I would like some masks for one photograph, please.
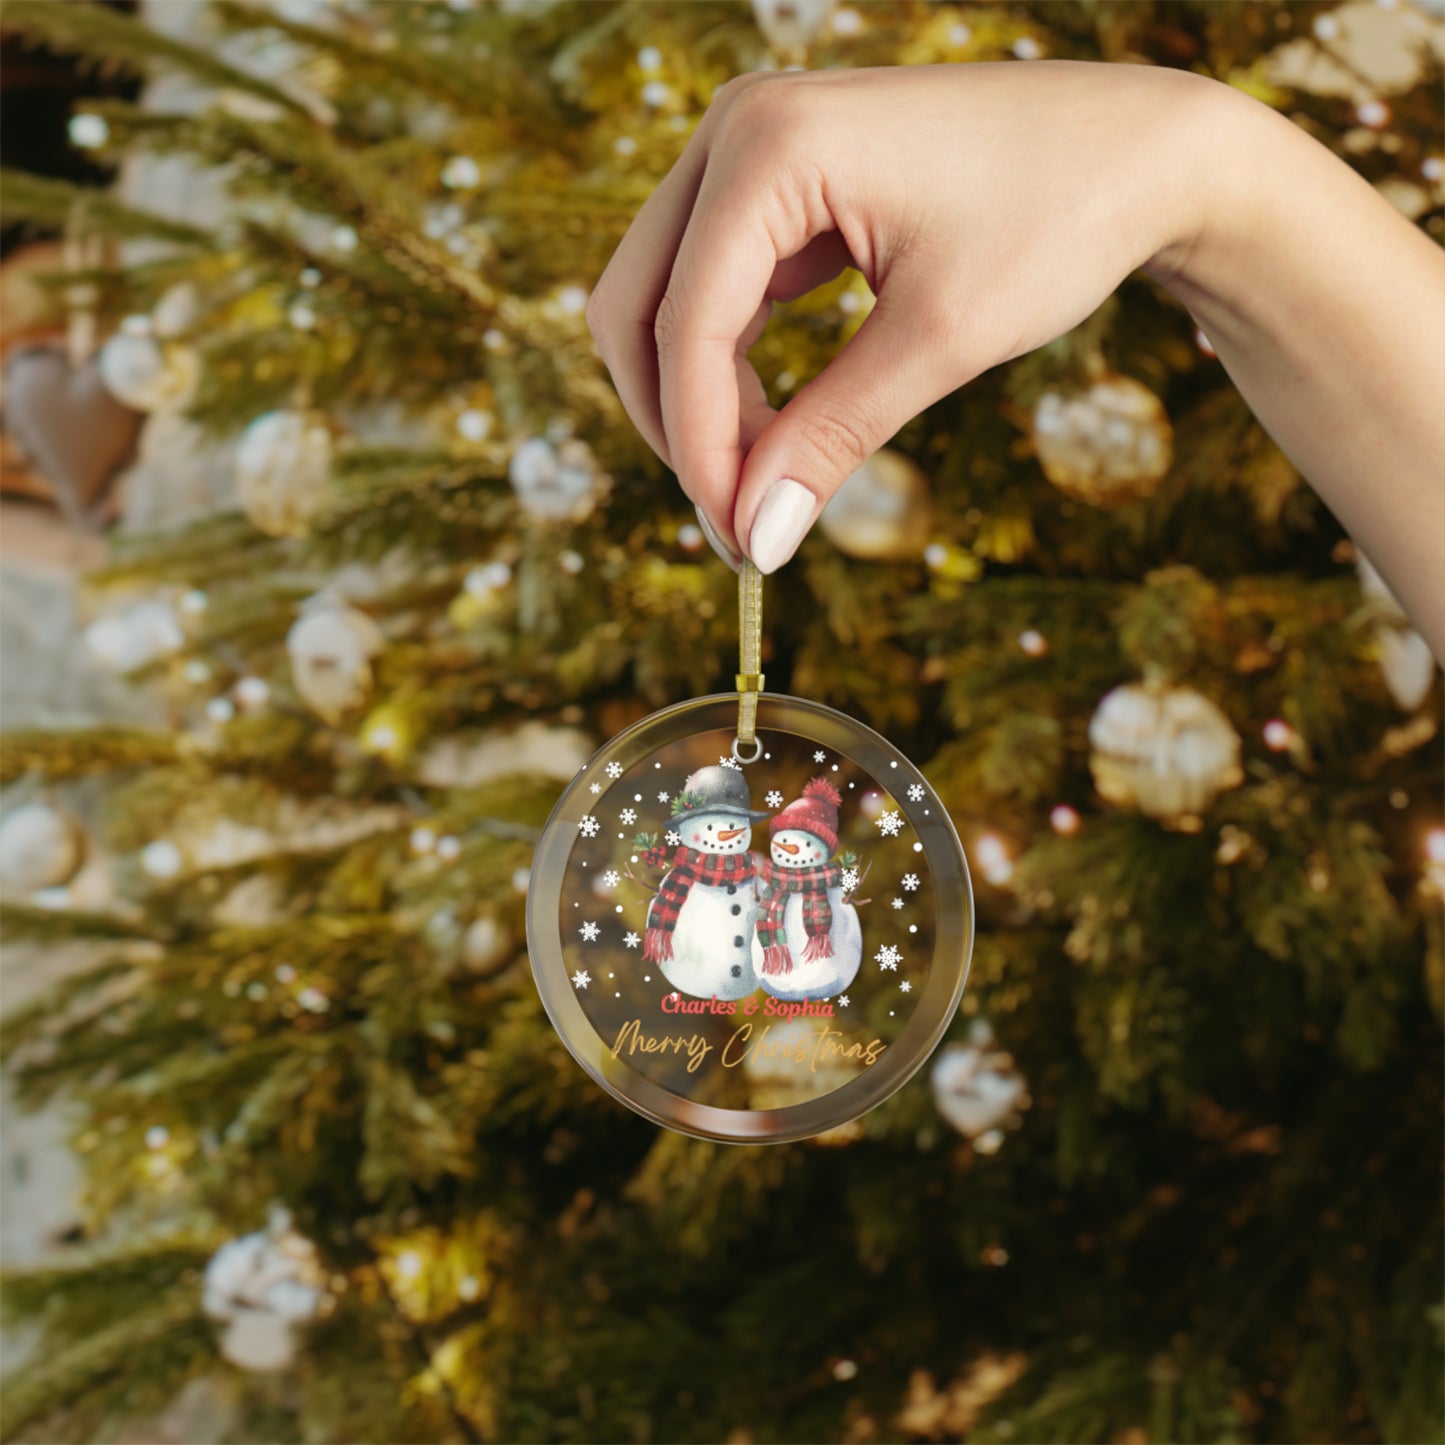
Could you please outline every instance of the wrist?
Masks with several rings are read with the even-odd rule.
[[[1287,167],[1301,160],[1279,152],[1304,139],[1287,120],[1241,92],[1221,82],[1190,75],[1190,87],[1182,95],[1175,138],[1179,151],[1172,166],[1182,181],[1165,218],[1163,239],[1141,269],[1175,296],[1215,340],[1209,325],[1227,326],[1239,309],[1241,287],[1257,288],[1261,278],[1251,272],[1250,258],[1257,255],[1261,231],[1270,228],[1268,183],[1278,187]]]
[[[1238,219],[1254,210],[1243,193],[1252,169],[1259,167],[1260,118],[1270,114],[1265,107],[1221,81],[1176,71],[1183,82],[1170,129],[1170,158],[1164,162],[1180,182],[1166,194],[1156,248],[1140,269],[1193,308],[1183,291],[1203,298],[1217,288]]]

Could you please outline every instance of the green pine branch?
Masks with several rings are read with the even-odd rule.
[[[572,135],[551,93],[514,55],[507,44],[515,27],[504,22],[476,26],[472,45],[498,42],[491,54],[486,84],[478,84],[477,66],[451,49],[399,46],[379,47],[367,36],[359,36],[339,26],[317,27],[289,18],[272,8],[234,0],[218,0],[213,9],[223,26],[238,31],[272,30],[285,36],[310,51],[333,56],[344,67],[350,84],[361,95],[377,84],[399,84],[421,96],[451,108],[460,117],[491,122],[484,149],[488,151],[545,145],[562,148]]]
[[[281,88],[226,63],[209,50],[187,44],[152,28],[116,9],[82,0],[57,5],[50,0],[9,0],[5,7],[5,26],[29,42],[83,58],[111,72],[145,74],[157,67],[180,69],[209,85],[246,91],[281,107],[297,121],[305,117],[305,110]]]
[[[175,735],[144,728],[111,726],[67,730],[17,730],[0,737],[0,782],[8,783],[31,774],[54,780],[75,779],[167,764],[175,760],[181,748]]]
[[[51,943],[70,940],[115,942],[150,937],[149,923],[112,913],[83,912],[68,907],[62,910],[8,902],[3,909],[4,930],[9,939],[40,943]]]
[[[154,239],[180,246],[207,248],[214,244],[210,233],[201,228],[129,206],[109,192],[7,168],[0,169],[0,203],[9,224],[25,221],[49,230],[61,231],[76,220],[77,214],[83,214],[87,226],[106,235],[126,239]]]
[[[67,1269],[30,1271],[5,1277],[6,1306],[15,1318],[49,1317],[46,1344],[22,1371],[9,1377],[0,1404],[0,1432],[8,1439],[44,1426],[47,1439],[85,1438],[104,1421],[141,1417],[164,1408],[184,1382],[215,1361],[212,1330],[200,1312],[199,1272],[206,1256],[193,1250],[143,1247],[106,1260],[91,1257]]]

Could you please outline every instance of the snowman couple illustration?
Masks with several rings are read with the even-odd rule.
[[[831,998],[849,987],[861,965],[862,937],[856,909],[846,899],[841,865],[834,861],[841,796],[829,780],[819,776],[806,785],[802,795],[770,818],[770,857],[763,859],[750,852],[753,824],[771,815],[752,809],[746,780],[738,769],[708,765],[689,776],[669,822],[681,841],[676,847],[650,848],[646,862],[667,869],[648,910],[644,960],[657,965],[676,990],[690,996],[732,1001],[752,994],[759,986],[778,999],[803,1001]]]

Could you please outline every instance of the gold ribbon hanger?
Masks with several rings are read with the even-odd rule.
[[[744,560],[739,573],[739,645],[740,667],[736,680],[739,702],[738,728],[732,751],[735,760],[745,763],[756,761],[763,747],[755,735],[759,696],[766,681],[760,669],[761,661],[763,577],[751,560]],[[739,751],[740,747],[751,748],[751,756],[743,756]]]

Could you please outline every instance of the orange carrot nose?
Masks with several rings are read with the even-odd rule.
[[[739,827],[728,830],[720,830],[717,835],[719,841],[729,841],[747,831],[745,827]]]
[[[793,844],[786,842],[777,842],[775,846],[791,855],[796,855],[800,850],[798,845]]]

